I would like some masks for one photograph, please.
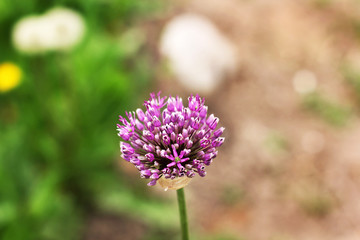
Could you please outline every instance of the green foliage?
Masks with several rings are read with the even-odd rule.
[[[305,212],[309,215],[315,217],[324,217],[328,215],[330,213],[334,206],[334,202],[332,198],[328,194],[321,192],[316,192],[314,193],[310,193],[306,196],[303,197],[300,201],[300,205]]]
[[[360,105],[360,72],[359,72],[354,69],[347,66],[345,67],[343,67],[342,72],[347,83],[348,83],[352,90],[355,96],[357,105]]]
[[[124,186],[122,189],[117,189],[117,191],[112,191],[108,194],[100,195],[98,200],[103,209],[114,212],[118,212],[125,213],[137,217],[145,222],[149,224],[156,222],[157,228],[158,226],[160,231],[162,228],[167,229],[172,227],[178,224],[178,210],[176,204],[168,204],[148,196],[146,202],[144,202],[144,198],[137,195],[132,192]]]
[[[330,6],[333,1],[334,0],[313,0],[312,4],[316,7],[319,8],[325,8]]]
[[[227,205],[232,206],[238,204],[236,203],[244,202],[246,199],[246,194],[245,190],[237,185],[227,185],[229,186],[224,186],[223,191],[221,197],[222,201]]]
[[[149,230],[148,234],[147,234],[140,239],[142,240],[176,240],[180,239],[179,230],[175,230],[171,228],[160,228],[154,227],[150,229]]]
[[[276,154],[281,154],[287,151],[289,147],[289,144],[286,138],[280,133],[276,131],[271,131],[267,136],[264,143],[265,143],[265,145],[270,152]]]
[[[0,239],[9,240],[35,240],[79,239],[84,216],[89,209],[112,206],[116,211],[140,215],[144,213],[145,222],[162,218],[157,210],[163,207],[162,202],[154,199],[147,203],[146,196],[137,199],[134,191],[125,187],[124,179],[114,166],[118,155],[118,138],[115,131],[118,114],[130,109],[144,99],[153,72],[148,53],[142,49],[145,37],[141,29],[127,30],[135,21],[158,9],[160,1],[139,1],[121,0],[117,1],[105,0],[100,1],[88,0],[27,1],[13,0],[1,0],[0,5],[0,43],[1,49],[0,62],[11,61],[19,65],[24,75],[21,85],[9,92],[0,95]],[[11,30],[17,20],[26,15],[42,13],[52,7],[58,5],[71,7],[83,14],[87,25],[87,33],[82,43],[72,51],[64,52],[52,52],[35,56],[27,56],[17,53],[11,44]],[[174,215],[170,206],[165,206],[170,216]]]
[[[343,106],[328,99],[319,94],[320,93],[314,92],[316,93],[308,94],[304,99],[303,104],[305,108],[321,117],[324,120],[330,124],[337,127],[341,127],[346,125],[352,116],[352,112],[350,108]]]
[[[321,184],[314,182],[299,182],[294,190],[294,198],[297,203],[302,210],[307,214],[312,217],[318,217],[316,218],[326,217],[335,208],[337,203],[334,197],[326,188],[326,187]]]

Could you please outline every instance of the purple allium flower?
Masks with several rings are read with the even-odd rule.
[[[146,111],[139,109],[134,112],[126,112],[128,120],[121,116],[118,117],[121,124],[117,124],[118,135],[124,140],[120,142],[121,155],[125,160],[131,162],[140,172],[142,178],[150,178],[149,186],[154,186],[161,176],[166,179],[185,178],[191,178],[198,174],[202,177],[206,176],[205,166],[209,166],[218,153],[217,148],[223,144],[224,138],[220,137],[224,131],[223,127],[216,129],[219,119],[212,114],[207,117],[207,113],[208,107],[204,105],[205,100],[196,95],[188,98],[188,107],[184,106],[180,97],[160,97],[160,91],[156,97],[155,93],[150,94],[151,98],[147,101],[145,101]]]

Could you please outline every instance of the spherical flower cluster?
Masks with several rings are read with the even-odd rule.
[[[4,63],[0,64],[0,92],[6,92],[11,90],[20,84],[22,73],[21,69],[16,65],[12,63],[6,62],[8,63]]]
[[[206,175],[205,166],[209,166],[218,153],[217,148],[223,144],[224,138],[220,137],[224,131],[223,127],[216,129],[219,121],[219,119],[212,114],[207,116],[208,107],[204,105],[205,100],[196,95],[188,98],[188,107],[184,106],[180,97],[160,97],[160,93],[156,96],[153,92],[150,99],[144,103],[146,110],[145,112],[139,108],[134,112],[126,113],[128,120],[121,116],[119,118],[121,124],[117,124],[118,135],[125,141],[120,141],[121,156],[127,161],[131,162],[140,172],[141,177],[151,179],[148,185],[153,187],[160,178],[165,179],[192,178],[197,174],[203,177]]]
[[[78,13],[70,9],[57,7],[50,10],[44,14],[39,16],[27,16],[19,20],[19,22],[14,26],[12,37],[13,43],[16,49],[24,53],[31,54],[44,53],[42,52],[57,50],[68,50],[80,42],[85,32],[85,23],[83,17]]]

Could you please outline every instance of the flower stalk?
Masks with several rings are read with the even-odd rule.
[[[182,240],[189,240],[189,236],[188,225],[187,216],[185,199],[184,192],[184,188],[181,188],[177,190],[177,195],[179,211],[181,228],[182,238]]]

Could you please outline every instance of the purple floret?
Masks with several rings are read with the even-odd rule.
[[[204,105],[205,100],[197,95],[188,97],[189,102],[188,107],[184,106],[180,97],[160,97],[160,93],[156,95],[152,92],[150,99],[143,104],[146,106],[146,111],[139,109],[134,112],[126,113],[128,120],[121,116],[118,117],[121,124],[117,124],[118,135],[123,139],[120,143],[121,156],[127,161],[131,162],[140,172],[140,177],[152,180],[147,184],[151,186],[155,185],[158,179],[162,177],[169,179],[174,179],[178,177],[187,177],[191,178],[198,174],[202,177],[206,176],[205,166],[209,166],[218,153],[216,148],[221,146],[224,142],[224,138],[220,137],[224,131],[223,127],[215,130],[220,120],[212,114],[207,117],[207,113],[208,107]]]

